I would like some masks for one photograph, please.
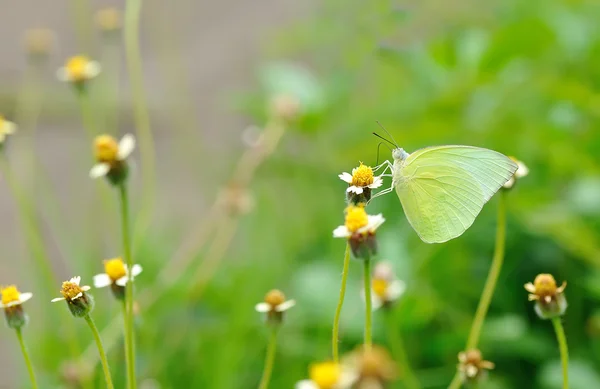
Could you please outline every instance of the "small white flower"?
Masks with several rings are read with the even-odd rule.
[[[528,175],[529,174],[529,170],[527,166],[522,162],[518,160],[513,157],[509,157],[517,164],[518,167],[516,171],[512,177],[503,185],[504,188],[509,189],[513,187],[517,180]]]
[[[98,136],[95,140],[94,145],[97,163],[92,168],[89,173],[90,177],[94,179],[106,176],[115,165],[119,165],[131,155],[135,148],[136,143],[135,138],[132,134],[126,134],[117,144],[116,140],[111,136],[107,135]]]
[[[101,72],[101,67],[99,63],[84,56],[75,56],[70,58],[65,65],[57,70],[57,77],[60,81],[69,82],[83,82],[91,79],[97,76]]]
[[[358,378],[358,374],[348,366],[333,362],[322,362],[310,366],[309,371],[309,379],[296,382],[295,389],[350,389],[357,380]]]
[[[33,294],[28,292],[24,293],[20,293],[16,287],[17,286],[12,285],[6,287],[0,288],[1,299],[0,304],[0,309],[4,309],[13,307],[22,304],[32,298]]]
[[[63,282],[61,291],[62,297],[55,298],[50,301],[52,302],[56,302],[65,300],[72,301],[77,299],[83,296],[83,293],[88,291],[92,288],[89,286],[80,286],[81,276],[77,276],[72,278],[68,281]]]
[[[295,305],[295,300],[285,300],[285,295],[280,291],[275,289],[268,292],[265,298],[264,302],[258,303],[255,307],[255,311],[262,313],[276,312],[277,313],[284,312],[291,308]]]
[[[129,280],[128,269],[123,262],[121,258],[115,258],[104,261],[105,273],[101,273],[94,276],[93,279],[94,287],[101,288],[114,284],[121,286],[125,286]],[[135,279],[143,270],[139,264],[134,264],[132,267],[132,278]]]
[[[352,192],[358,195],[362,194],[365,188],[374,189],[383,185],[383,180],[381,176],[374,176],[372,168],[365,165],[361,162],[360,165],[352,170],[352,174],[344,172],[338,176],[340,179],[349,184],[346,192]]]
[[[337,238],[350,238],[353,234],[357,233],[361,234],[368,233],[374,233],[380,225],[381,226],[385,221],[385,218],[380,214],[375,215],[367,215],[367,224],[353,231],[347,219],[345,225],[338,226],[333,232],[333,236]]]
[[[8,135],[12,135],[16,132],[17,128],[16,124],[7,120],[1,115],[0,116],[0,144],[2,144],[5,140]]]

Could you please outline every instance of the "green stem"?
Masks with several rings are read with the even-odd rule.
[[[124,40],[127,68],[131,84],[132,92],[134,121],[137,129],[141,153],[141,166],[144,196],[142,202],[137,224],[136,238],[141,235],[148,226],[151,219],[151,214],[154,202],[155,182],[155,157],[154,142],[150,126],[150,120],[145,96],[142,69],[142,63],[139,42],[139,26],[142,0],[126,0],[124,23]]]
[[[33,389],[37,389],[38,387],[35,375],[31,361],[25,344],[23,339],[22,332],[21,328],[17,328],[16,331],[17,336],[21,349],[28,371],[30,378],[31,384]]]
[[[123,253],[128,271],[129,278],[126,284],[125,299],[125,351],[127,370],[127,376],[128,388],[135,389],[136,385],[135,366],[135,350],[134,337],[133,314],[133,277],[132,273],[133,261],[131,251],[131,246],[129,220],[129,206],[126,183],[120,183],[119,188],[121,211],[121,224],[123,243]]]
[[[556,334],[557,339],[559,346],[561,356],[563,379],[563,389],[569,389],[568,376],[568,361],[569,359],[567,342],[563,326],[560,317],[554,317],[552,321]]]
[[[259,389],[267,389],[269,384],[274,364],[276,352],[277,344],[277,333],[278,328],[272,328],[271,334],[267,350],[264,369],[263,374],[261,381],[259,385]]]
[[[500,191],[497,215],[497,224],[495,249],[491,267],[485,284],[475,316],[469,335],[465,350],[469,350],[477,348],[481,332],[493,295],[502,266],[504,257],[506,230],[506,199],[507,193],[504,189]],[[454,377],[448,389],[455,389],[459,388],[461,384],[461,380],[458,371]]]
[[[410,389],[420,389],[421,387],[417,378],[411,367],[401,334],[397,320],[397,313],[391,308],[386,311],[388,318],[388,333],[391,351],[393,352],[394,356],[400,367],[401,372],[401,379],[405,388]]]
[[[87,314],[84,318],[88,324],[93,334],[99,353],[104,373],[106,382],[107,389],[114,389],[107,359],[98,330],[92,318]]]
[[[366,348],[372,348],[372,317],[371,276],[371,261],[368,257],[363,260],[364,268],[363,274],[364,282],[365,304],[365,324],[364,343]]]
[[[344,258],[342,276],[339,299],[335,314],[332,333],[332,353],[334,362],[339,362],[339,349],[338,345],[339,341],[339,324],[343,305],[345,296],[348,273],[349,268],[350,256],[350,246],[347,242]]]
[[[506,191],[501,190],[498,207],[497,218],[497,224],[495,250],[492,263],[476,313],[467,342],[466,350],[477,348],[480,335],[485,318],[488,311],[502,266],[504,257],[506,229]]]
[[[96,126],[96,122],[93,108],[91,99],[89,95],[88,87],[86,84],[79,89],[78,88],[77,93],[80,107],[83,125],[91,141],[95,136],[99,135]]]

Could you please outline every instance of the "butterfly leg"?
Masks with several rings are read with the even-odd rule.
[[[385,172],[389,169],[392,170],[392,164],[389,160],[385,160],[380,164],[379,165],[374,167],[373,170],[374,173],[382,168],[384,168],[383,173],[387,173]]]
[[[389,187],[389,188],[382,190],[372,195],[372,196],[371,200],[382,195],[384,195],[393,191],[394,187],[392,186]]]

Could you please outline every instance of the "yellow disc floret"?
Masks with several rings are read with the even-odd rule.
[[[374,177],[372,168],[363,164],[364,163],[360,162],[360,166],[352,170],[352,181],[351,186],[364,187],[371,185],[374,181]]]
[[[69,76],[73,81],[82,81],[88,78],[88,66],[90,63],[90,59],[85,56],[74,56],[69,59],[66,64],[66,69]]]
[[[553,276],[549,274],[539,274],[535,279],[534,283],[535,289],[535,294],[539,296],[554,296],[557,292],[557,287],[556,282]]]
[[[108,31],[112,31],[120,29],[121,25],[121,14],[119,10],[113,7],[109,7],[98,11],[96,15],[96,21],[99,27],[103,30]]]
[[[115,258],[104,261],[105,272],[110,278],[113,282],[118,280],[126,275],[126,269],[123,260],[119,257],[120,258]]]
[[[269,291],[265,297],[265,302],[271,306],[272,307],[276,307],[284,302],[285,302],[285,295],[280,291],[276,289]]]
[[[386,280],[382,279],[373,279],[372,282],[372,289],[375,294],[381,299],[385,299],[387,295],[388,283]]]
[[[111,163],[116,161],[118,155],[119,147],[118,143],[115,138],[109,135],[100,135],[95,138],[94,143],[94,148],[95,158],[100,162]]]
[[[79,295],[83,293],[83,291],[80,286],[73,282],[67,281],[66,281],[62,283],[62,288],[60,292],[63,297],[67,300],[73,300],[79,297]]]
[[[340,378],[341,374],[341,369],[340,365],[334,362],[325,362],[321,363],[310,365],[309,375],[310,379],[321,389],[330,389],[334,387],[338,382]]]
[[[358,231],[359,229],[368,225],[368,217],[366,212],[362,206],[351,206],[346,209],[345,225],[349,232],[354,233]]]
[[[3,305],[6,305],[16,301],[20,301],[20,293],[14,284],[0,289],[1,297],[2,295],[1,301]]]

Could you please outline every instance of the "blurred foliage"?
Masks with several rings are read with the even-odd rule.
[[[310,114],[285,135],[280,149],[261,169],[251,185],[256,202],[253,212],[245,216],[221,267],[199,298],[189,296],[195,281],[190,275],[158,295],[154,304],[142,307],[138,323],[138,359],[140,376],[165,388],[200,387],[226,389],[254,387],[260,379],[268,331],[253,308],[270,288],[278,287],[299,303],[288,314],[283,328],[271,388],[288,388],[306,376],[308,363],[329,358],[331,326],[337,298],[344,246],[331,238],[331,231],[342,222],[345,184],[335,176],[356,166],[359,160],[372,165],[389,155],[386,147],[378,157],[378,140],[371,135],[378,119],[407,151],[438,144],[466,144],[490,148],[525,161],[531,173],[510,192],[506,260],[483,332],[480,346],[486,359],[497,363],[486,388],[508,389],[513,388],[551,389],[560,387],[559,355],[551,325],[536,318],[522,286],[543,271],[569,283],[566,293],[569,303],[565,324],[572,358],[572,389],[600,387],[600,312],[595,308],[600,297],[600,160],[600,40],[597,2],[552,0],[472,2],[465,0],[455,10],[454,3],[426,2],[400,9],[385,1],[359,2],[324,1],[310,18],[283,34],[271,51],[278,62],[266,63],[255,91],[236,101],[258,123],[264,122],[265,98],[274,92],[300,92]],[[405,220],[398,199],[392,194],[374,201],[370,212],[382,212],[388,220],[380,230],[381,258],[390,260],[409,288],[397,308],[412,365],[425,388],[445,388],[454,374],[457,354],[464,344],[491,260],[494,243],[496,200],[491,200],[471,229],[460,238],[443,245],[422,244]],[[43,308],[44,322],[32,320],[29,337],[43,382],[59,382],[55,373],[69,357],[60,351],[67,336],[76,336],[85,345],[91,340],[83,327],[73,334],[60,329],[69,316],[56,306]],[[136,253],[146,270],[135,284],[152,291],[186,231],[166,225],[159,232],[144,239]],[[353,262],[341,330],[341,351],[345,353],[361,342],[363,321],[360,297],[360,265]],[[106,289],[94,292],[98,303],[95,314],[102,329],[119,310]],[[124,387],[124,369],[121,343],[108,353],[118,387]],[[386,345],[383,317],[375,313],[375,342]],[[294,68],[279,62],[283,56],[306,65],[312,73]],[[95,265],[78,264],[85,281],[100,269]],[[197,265],[208,255],[205,249],[197,255]]]

